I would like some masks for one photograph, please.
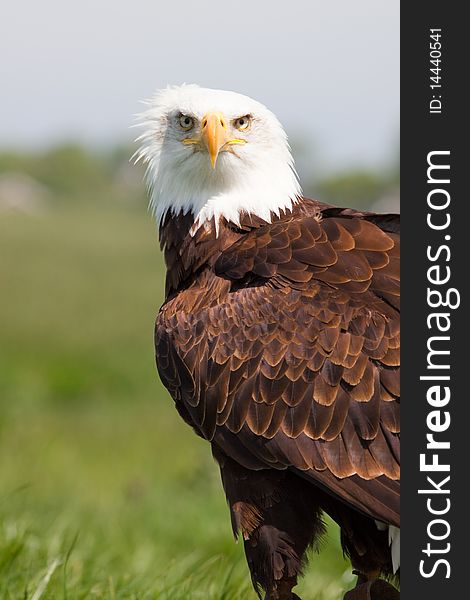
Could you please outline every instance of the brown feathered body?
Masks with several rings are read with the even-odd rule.
[[[213,454],[219,465],[235,533],[242,535],[254,586],[266,589],[269,598],[288,598],[301,568],[306,550],[323,533],[322,512],[326,512],[340,525],[342,545],[354,567],[365,579],[393,572],[387,531],[378,529],[376,522],[399,526],[399,228],[397,216],[362,213],[302,199],[270,222],[244,214],[239,224],[206,222],[196,230],[191,214],[168,215],[161,224],[160,237],[167,267],[166,300],[158,315],[156,327],[156,353],[159,373],[183,419],[202,437],[211,443]]]

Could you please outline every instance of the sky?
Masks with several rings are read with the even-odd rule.
[[[0,147],[45,147],[74,138],[93,145],[131,140],[133,115],[141,110],[140,100],[150,97],[157,88],[184,82],[237,91],[253,97],[267,105],[278,116],[291,138],[301,143],[305,151],[323,169],[382,165],[397,156],[399,121],[399,2],[381,0],[314,0],[217,2],[213,0],[136,0],[127,3],[114,0],[19,0],[3,5],[0,34]]]

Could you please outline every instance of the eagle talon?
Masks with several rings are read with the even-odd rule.
[[[357,578],[356,587],[357,587],[363,584],[367,583],[367,581],[371,578],[369,578],[362,572],[356,569],[352,570],[352,574],[357,576],[358,580]]]

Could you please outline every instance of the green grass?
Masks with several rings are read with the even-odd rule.
[[[217,467],[211,459],[209,447],[180,420],[168,395],[158,382],[153,359],[153,321],[162,298],[163,271],[154,226],[146,213],[130,206],[84,203],[49,209],[38,215],[0,214],[0,599],[52,599],[75,600],[84,598],[184,600],[254,600],[241,543],[234,543]],[[347,563],[343,559],[335,528],[321,554],[314,556],[298,591],[305,599],[336,600],[352,581]]]

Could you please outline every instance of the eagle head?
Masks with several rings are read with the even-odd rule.
[[[268,221],[276,214],[291,207],[301,192],[285,132],[275,115],[259,102],[235,92],[203,88],[196,85],[170,86],[159,91],[147,103],[147,110],[139,116],[139,125],[145,128],[138,140],[140,147],[135,155],[147,165],[147,179],[150,191],[150,206],[159,223],[168,214],[173,215],[192,213],[196,227],[213,218],[217,229],[220,217],[237,224],[242,212],[256,215]]]

